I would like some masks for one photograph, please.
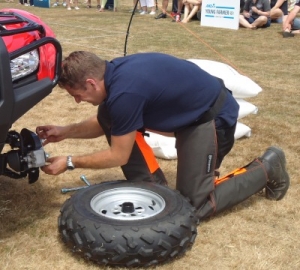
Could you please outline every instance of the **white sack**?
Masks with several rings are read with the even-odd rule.
[[[236,99],[237,103],[239,104],[239,108],[238,119],[240,119],[250,114],[256,114],[258,112],[258,108],[256,106],[249,102],[242,99]]]
[[[224,82],[225,86],[230,90],[235,98],[242,98],[253,97],[262,91],[262,88],[256,83],[248,77],[240,74],[233,68],[226,64],[220,62],[208,60],[196,59],[186,59],[189,61],[194,63],[207,72],[216,77],[221,78]]]
[[[164,159],[177,159],[177,154],[175,146],[176,141],[174,137],[169,137],[147,131],[150,137],[146,136],[145,135],[145,140],[152,149],[156,157]],[[251,129],[246,125],[239,122],[237,122],[236,130],[234,135],[235,139],[238,139],[245,136],[250,138],[251,134]]]

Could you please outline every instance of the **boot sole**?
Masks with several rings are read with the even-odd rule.
[[[287,174],[286,170],[284,170],[284,173],[286,181],[286,187],[283,191],[282,195],[278,198],[277,199],[277,200],[281,200],[285,195],[288,189],[289,189],[290,183],[290,179],[288,173]]]

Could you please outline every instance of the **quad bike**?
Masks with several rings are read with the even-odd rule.
[[[13,123],[44,98],[51,93],[58,80],[61,66],[62,52],[60,44],[54,37],[53,31],[37,17],[25,11],[10,9],[0,10],[0,107],[0,175],[4,175],[16,179],[28,177],[30,183],[34,183],[39,178],[39,167],[45,165],[46,157],[41,142],[36,134],[24,128],[20,133],[16,131],[10,130]],[[3,148],[7,144],[13,149],[6,153],[2,153]]]
[[[197,235],[198,220],[195,215],[195,210],[187,200],[177,192],[167,187],[153,183],[118,180],[94,185],[89,185],[76,192],[63,204],[58,220],[58,228],[62,239],[72,251],[87,259],[102,265],[137,267],[151,266],[168,261],[179,255],[184,254],[192,245]],[[20,133],[11,129],[13,123],[34,106],[52,92],[58,81],[61,68],[62,50],[51,29],[37,17],[25,11],[13,9],[0,10],[0,175],[16,179],[28,177],[30,184],[38,180],[40,167],[44,166],[48,160],[42,144],[36,133],[24,128]],[[8,151],[4,151],[7,145],[11,147]]]

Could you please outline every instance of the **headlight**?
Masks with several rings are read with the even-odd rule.
[[[12,60],[11,60],[10,64],[12,77],[12,81],[14,81],[20,78],[28,75],[32,73],[37,70],[39,63],[39,55],[37,50],[34,50],[30,52],[20,56]]]

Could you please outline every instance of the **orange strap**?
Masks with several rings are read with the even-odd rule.
[[[158,168],[159,170],[159,165],[150,146],[147,144],[141,132],[137,132],[136,135],[136,142],[143,156],[151,173],[154,173]]]
[[[246,172],[247,170],[244,168],[239,168],[235,170],[225,176],[221,178],[217,178],[215,181],[215,186],[216,186],[235,176]]]

